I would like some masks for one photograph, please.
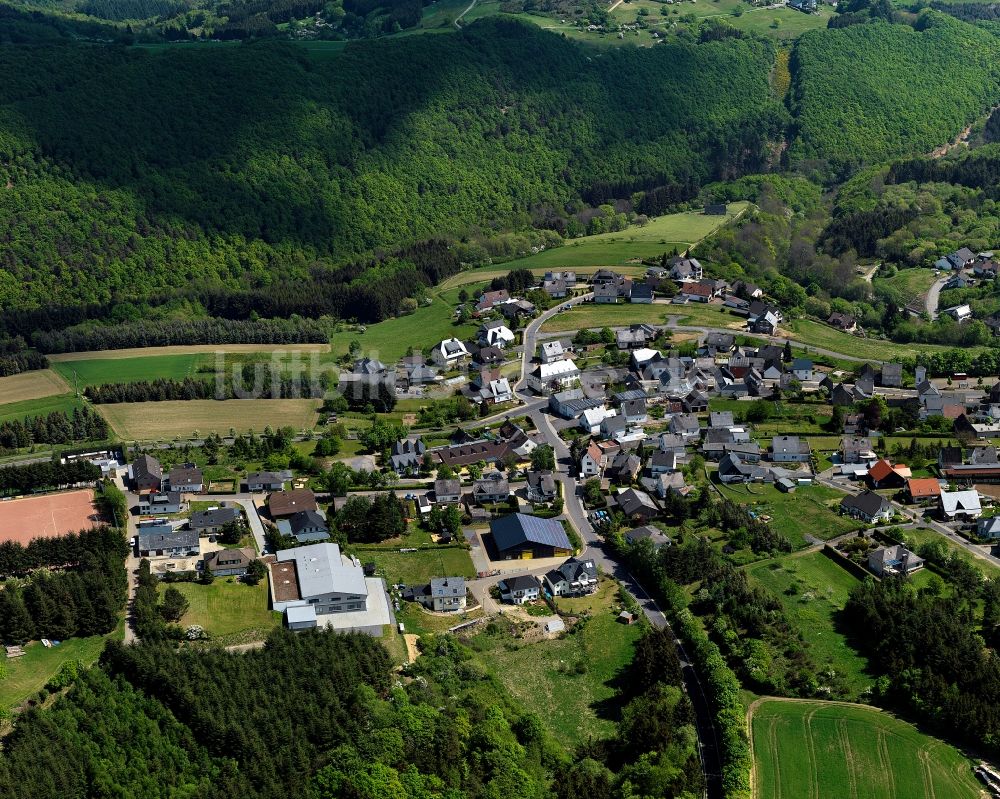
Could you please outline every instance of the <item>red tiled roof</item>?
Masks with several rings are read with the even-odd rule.
[[[891,464],[885,459],[880,459],[869,470],[868,474],[874,481],[880,481],[885,479],[894,473],[894,470]]]
[[[934,478],[911,478],[907,484],[910,495],[914,498],[926,498],[938,496],[941,492],[940,484],[938,480]]]

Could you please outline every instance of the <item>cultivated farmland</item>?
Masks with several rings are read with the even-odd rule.
[[[72,386],[78,386],[81,391],[86,387],[112,383],[125,383],[161,379],[182,379],[189,376],[195,376],[202,359],[211,357],[195,354],[176,354],[129,358],[107,358],[54,362],[52,367]]]
[[[110,404],[95,406],[106,418],[119,437],[128,440],[160,440],[169,438],[190,436],[195,430],[204,435],[214,431],[224,435],[232,428],[242,433],[252,429],[258,433],[269,425],[273,428],[288,426],[296,430],[305,429],[310,430],[316,425],[319,400],[303,399],[249,400],[203,400]]]
[[[70,387],[57,373],[50,369],[25,372],[10,376],[0,377],[0,410],[4,404],[22,402],[66,393],[70,391]]]
[[[256,353],[268,353],[276,351],[329,352],[329,345],[318,343],[303,343],[301,344],[224,344],[178,345],[159,347],[136,348],[55,354],[47,356],[50,362],[55,363],[95,360],[110,360],[182,355],[213,354],[218,352],[251,354]]]
[[[759,799],[789,799],[808,796],[814,799],[909,799],[913,797],[933,797],[937,799],[973,799],[981,795],[967,759],[954,748],[885,713],[865,707],[836,703],[763,699],[751,707],[751,730],[755,769],[755,796]]]

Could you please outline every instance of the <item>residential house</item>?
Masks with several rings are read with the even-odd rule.
[[[434,482],[435,501],[439,504],[457,504],[461,498],[461,482],[457,479],[439,479]]]
[[[471,442],[428,450],[436,462],[458,469],[481,461],[487,463],[496,463],[514,452],[506,441],[486,440],[477,440]]]
[[[502,349],[495,345],[481,346],[473,344],[469,351],[472,357],[473,365],[477,368],[481,369],[498,366],[506,360]]]
[[[442,341],[432,350],[432,359],[434,363],[443,368],[454,368],[465,362],[469,356],[469,352],[464,343],[456,338],[450,338]]]
[[[632,488],[622,488],[613,497],[614,501],[626,518],[647,523],[659,516],[660,510],[650,495],[642,491]]]
[[[970,450],[969,457],[969,463],[976,466],[987,465],[997,465],[1000,461],[997,448],[993,446],[987,446],[985,447],[975,447]]]
[[[207,553],[204,557],[204,567],[206,571],[210,571],[215,577],[241,577],[247,574],[251,563],[256,559],[256,552],[251,548],[245,548],[231,549],[226,548]]]
[[[897,488],[902,488],[911,476],[910,470],[903,464],[894,465],[888,460],[883,458],[878,460],[868,471],[867,478],[871,487],[876,489]]]
[[[542,342],[540,350],[541,358],[542,363],[548,364],[566,359],[567,354],[561,341],[555,340],[555,341]]]
[[[576,388],[552,394],[549,399],[549,408],[557,415],[565,419],[576,419],[586,410],[604,406],[604,398],[588,398],[584,396],[582,389]]]
[[[631,425],[640,424],[648,420],[646,401],[644,397],[627,399],[621,402],[619,409],[627,424]]]
[[[977,535],[980,539],[993,540],[1000,539],[1000,517],[994,516],[995,517],[980,518],[977,523]]]
[[[506,578],[497,584],[500,591],[502,600],[516,605],[520,605],[537,600],[541,594],[541,585],[536,577],[530,574]]]
[[[562,271],[550,271],[545,273],[543,277],[544,280],[563,280],[569,288],[575,288],[577,284],[577,275],[575,271],[569,270]]]
[[[599,285],[595,285],[593,290],[594,302],[600,304],[613,304],[618,302],[619,298],[622,294],[622,284],[612,283],[603,283]]]
[[[205,510],[193,512],[189,520],[189,527],[200,535],[214,535],[219,533],[225,525],[236,522],[242,518],[242,513],[238,507],[214,507]]]
[[[700,280],[703,276],[703,269],[697,259],[684,257],[676,257],[670,260],[670,278],[679,282],[684,282]]]
[[[596,564],[592,559],[578,559],[574,557],[569,559],[558,567],[546,573],[544,580],[545,586],[552,597],[581,596],[591,594],[597,590],[599,579]]]
[[[870,490],[866,490],[858,495],[845,497],[840,504],[840,512],[870,524],[875,523],[887,523],[893,515],[892,506],[888,499]]]
[[[621,330],[616,333],[616,343],[619,350],[627,350],[642,349],[646,347],[647,341],[647,334],[644,329],[629,330]]]
[[[879,385],[891,388],[902,388],[903,366],[899,363],[883,363],[881,369],[879,376]]]
[[[889,546],[881,547],[870,553],[868,559],[869,569],[875,574],[880,577],[912,574],[924,566],[924,560],[900,544]]]
[[[641,469],[642,462],[638,455],[627,450],[619,450],[612,459],[611,457],[603,475],[610,481],[621,484],[629,484],[635,481]]]
[[[777,314],[769,310],[749,323],[749,331],[755,333],[767,335],[774,335],[778,329],[779,321]]]
[[[483,478],[473,482],[472,498],[478,505],[506,502],[510,495],[510,489],[508,481],[501,472],[493,472]]]
[[[162,466],[158,460],[147,454],[142,454],[136,458],[130,466],[130,475],[133,486],[138,491],[160,490],[162,482],[163,473]]]
[[[736,453],[728,451],[720,461],[718,472],[719,480],[725,484],[763,482],[769,483],[774,481],[773,471],[745,461]]]
[[[148,559],[196,557],[200,555],[200,539],[198,533],[193,530],[173,527],[168,523],[159,520],[152,522],[140,522],[137,526],[137,547],[139,557]]]
[[[492,310],[495,306],[507,303],[511,301],[510,293],[505,289],[491,291],[486,291],[481,295],[479,300],[475,306],[475,310],[480,313]]]
[[[283,535],[293,537],[300,543],[320,541],[329,538],[330,530],[324,517],[315,510],[302,510],[284,518],[280,518],[277,522],[278,531]]]
[[[853,332],[857,327],[856,319],[853,315],[837,312],[833,312],[827,320],[827,324],[839,330],[846,332]]]
[[[700,282],[686,282],[681,284],[679,294],[683,298],[689,301],[696,302],[708,303],[714,295],[711,287]]]
[[[309,489],[303,488],[299,489],[285,490],[274,492],[268,497],[268,508],[271,518],[276,519],[289,517],[302,511],[317,511],[317,505],[314,493]]]
[[[857,464],[866,463],[876,459],[876,455],[872,447],[871,439],[864,437],[860,437],[844,436],[841,441],[840,451],[841,455],[841,462],[847,464]]]
[[[263,492],[279,491],[283,488],[284,480],[282,476],[272,472],[248,472],[245,482],[247,486],[247,490],[252,493]]]
[[[629,303],[650,304],[653,302],[653,288],[648,283],[633,281],[630,287],[629,294]]]
[[[695,441],[700,438],[701,434],[700,425],[697,416],[689,413],[675,414],[671,419],[669,425],[669,432],[679,435],[687,441]]]
[[[479,331],[478,336],[479,343],[484,347],[493,346],[504,349],[515,341],[515,334],[506,325],[502,320],[491,320],[482,325]]]
[[[543,557],[561,557],[571,554],[572,546],[561,522],[553,519],[545,519],[520,513],[516,513],[501,518],[492,520],[490,526],[494,545],[500,558],[509,559],[527,559]]]
[[[855,402],[853,392],[842,383],[836,385],[831,393],[831,402],[833,406],[843,407],[851,405]]]
[[[910,478],[906,483],[904,492],[908,501],[914,503],[932,501],[938,501],[942,492],[940,481],[936,478]]]
[[[975,255],[968,247],[963,247],[945,256],[953,269],[960,270],[971,266],[975,261]]]
[[[732,289],[734,293],[749,300],[760,299],[763,295],[763,290],[757,285],[744,281],[737,281],[733,283]]]
[[[567,359],[538,365],[527,375],[527,385],[539,394],[550,394],[574,387],[580,383],[580,371],[572,360]]]
[[[426,450],[426,446],[421,438],[407,438],[393,443],[390,453],[390,465],[393,471],[401,475],[417,473],[421,467]]]
[[[651,526],[640,526],[625,532],[623,537],[631,544],[636,544],[641,541],[646,540],[651,542],[653,549],[658,549],[671,546],[672,542],[671,538],[655,527]]]
[[[201,493],[204,489],[204,480],[202,471],[193,464],[184,464],[172,468],[168,475],[169,490],[182,493]]]
[[[138,495],[138,510],[140,515],[151,515],[174,514],[180,513],[187,509],[188,503],[183,501],[181,492],[173,491],[162,492],[156,491],[151,493]]]
[[[554,299],[561,299],[567,297],[569,289],[565,280],[559,279],[547,279],[543,281],[541,288],[550,297]]]
[[[689,440],[682,435],[674,433],[664,433],[656,439],[656,443],[661,452],[674,452],[680,457],[684,456],[687,444]]]
[[[796,436],[787,436],[773,436],[770,457],[773,462],[799,462],[806,463],[810,461],[811,452],[808,442]]]
[[[986,423],[982,423],[972,422],[965,413],[958,415],[954,422],[954,431],[957,436],[964,437],[971,437],[983,439],[1000,437],[1000,422]]]
[[[706,334],[700,350],[711,357],[723,356],[733,351],[735,344],[735,336],[731,334],[713,332]]]
[[[555,476],[551,470],[529,470],[526,475],[527,489],[527,497],[530,502],[539,503],[545,503],[554,501],[558,495],[558,491]]]
[[[678,456],[674,451],[664,452],[657,451],[652,454],[647,463],[647,468],[650,474],[654,476],[666,473],[674,472],[679,470]]]
[[[939,509],[943,517],[948,520],[954,520],[959,518],[970,519],[976,519],[983,514],[978,491],[974,489],[955,491],[941,491],[939,501]]]
[[[464,610],[467,604],[467,591],[464,577],[445,577],[441,578],[432,578],[429,584],[408,587],[403,594],[404,599],[417,602],[429,609],[438,612],[448,612]]]
[[[709,429],[716,429],[723,428],[728,429],[735,426],[735,420],[733,412],[729,411],[712,411],[709,416]]]
[[[966,304],[959,305],[944,309],[939,313],[950,315],[959,323],[965,322],[972,319],[972,311],[970,305]]]
[[[945,446],[940,449],[938,459],[938,467],[942,470],[964,463],[963,452],[962,447],[952,446]]]
[[[791,370],[796,379],[802,382],[811,381],[814,379],[814,366],[811,360],[803,358],[797,358],[792,363]]]

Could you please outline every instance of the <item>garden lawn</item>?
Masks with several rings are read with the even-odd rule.
[[[542,722],[570,752],[590,738],[596,739],[614,734],[616,709],[601,707],[615,696],[614,680],[634,656],[634,644],[642,634],[643,626],[618,624],[613,611],[607,608],[585,623],[581,631],[557,639],[507,647],[508,639],[484,634],[474,639],[484,649],[483,662],[524,706],[532,708]],[[584,664],[584,673],[577,673],[576,664]]]
[[[112,383],[124,383],[165,379],[181,380],[187,377],[195,377],[201,363],[211,363],[213,356],[202,354],[184,354],[182,355],[164,355],[131,358],[82,360],[53,363],[52,368],[60,374],[70,386],[78,385],[81,391],[86,387]]]
[[[269,610],[267,581],[263,580],[254,587],[228,577],[217,577],[210,586],[197,583],[162,583],[157,587],[161,595],[169,587],[175,587],[184,594],[191,606],[180,621],[180,626],[199,625],[212,637],[222,637],[250,631],[262,631],[262,637],[280,622],[280,614]]]
[[[874,709],[838,703],[765,699],[753,709],[751,727],[755,769],[754,796],[760,799],[776,799],[792,797],[846,797],[870,799],[891,799],[895,797],[932,797],[936,799],[974,799],[983,795],[972,773],[970,761],[952,746],[922,733],[913,726]]]
[[[899,293],[901,299],[906,303],[918,300],[924,297],[936,279],[933,270],[928,268],[912,268],[908,269],[901,269],[890,278],[874,278],[873,287],[877,289],[881,287],[887,288]]]
[[[0,648],[0,673],[7,675],[0,678],[0,709],[5,709],[18,705],[42,688],[48,680],[57,674],[64,663],[77,660],[88,666],[95,662],[103,650],[105,641],[110,639],[121,640],[123,635],[123,627],[120,623],[118,628],[108,635],[69,639],[54,647],[46,648],[38,641],[30,642],[25,648],[25,656],[6,660],[4,653]]]
[[[827,540],[860,528],[860,524],[846,516],[841,516],[835,509],[846,494],[819,484],[800,486],[793,492],[786,494],[771,485],[756,484],[744,485],[724,485],[717,483],[723,494],[734,501],[747,507],[759,516],[769,515],[771,526],[791,541],[793,548],[803,548],[807,542],[805,536],[809,534],[818,539]]]
[[[636,323],[644,323],[654,325],[663,325],[666,321],[667,311],[677,306],[638,304],[611,304],[581,303],[568,310],[557,314],[542,324],[541,332],[555,332],[574,331],[584,328],[598,328],[624,326]]]
[[[787,556],[747,567],[748,574],[771,590],[781,602],[788,617],[809,644],[811,653],[820,667],[820,672],[831,666],[845,683],[850,697],[855,700],[875,679],[868,671],[868,661],[852,647],[837,620],[847,602],[850,590],[859,584],[859,580],[842,566],[822,552],[812,552],[807,554]]]
[[[484,616],[482,608],[477,607],[466,613],[437,614],[425,611],[417,602],[402,601],[401,609],[396,615],[397,622],[402,622],[406,633],[413,633],[419,635],[441,633],[465,621],[470,621]]]
[[[476,573],[468,551],[460,547],[436,547],[403,553],[396,550],[367,550],[357,551],[348,546],[347,550],[353,552],[362,563],[374,562],[378,569],[378,574],[384,578],[388,584],[420,585],[428,583],[432,577],[453,576],[474,577]]]

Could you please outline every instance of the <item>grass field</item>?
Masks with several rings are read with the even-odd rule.
[[[641,625],[621,625],[610,610],[606,609],[587,621],[581,631],[563,638],[511,647],[506,646],[508,639],[482,635],[476,639],[486,650],[483,654],[484,663],[525,706],[533,709],[548,729],[571,751],[591,737],[595,739],[615,733],[613,714],[599,707],[615,696],[614,679],[633,658],[635,641],[642,635]],[[576,665],[583,663],[585,673],[576,673]]]
[[[255,586],[250,586],[225,577],[217,577],[211,585],[203,585],[195,583],[169,583],[183,593],[189,603],[189,608],[180,621],[181,626],[200,625],[212,637],[224,637],[255,630],[268,631],[280,622],[280,616],[268,608],[268,585],[266,579]],[[162,583],[157,587],[161,595],[169,585]]]
[[[353,552],[362,563],[374,562],[379,569],[379,573],[390,584],[402,583],[408,585],[427,583],[432,577],[445,575],[471,577],[476,575],[468,550],[461,548],[436,547],[415,552],[402,553],[397,550],[367,550]]]
[[[351,340],[357,340],[361,345],[363,354],[368,357],[377,358],[387,363],[392,363],[404,355],[409,346],[417,350],[434,345],[446,338],[457,337],[464,340],[479,328],[476,324],[456,324],[454,315],[455,305],[436,295],[431,305],[421,307],[412,314],[393,318],[368,326],[365,332],[349,331],[333,333],[330,337],[331,352],[335,355],[347,354]]]
[[[296,430],[314,428],[317,418],[318,400],[302,399],[281,400],[202,400],[109,404],[94,406],[102,413],[119,436],[128,440],[161,440],[166,438],[191,436],[195,430],[202,435],[214,432],[225,434],[231,427],[242,433],[252,428],[259,433],[268,425],[272,427],[289,426]]]
[[[898,344],[886,341],[865,339],[836,330],[824,324],[812,320],[800,319],[785,323],[780,330],[789,337],[800,341],[805,345],[827,349],[861,358],[881,361],[902,358],[913,358],[919,353],[931,353],[945,351],[952,348],[939,345],[923,344]],[[984,348],[969,348],[978,352]]]
[[[586,303],[577,305],[571,309],[556,315],[542,324],[541,333],[554,332],[574,331],[584,328],[595,328],[624,326],[635,323],[645,323],[662,326],[666,321],[666,312],[672,306],[662,305],[630,304],[608,304]]]
[[[906,302],[912,302],[924,296],[935,281],[934,270],[926,268],[912,268],[910,269],[901,269],[892,278],[875,278],[872,285],[876,288],[883,287],[893,289],[898,292]]]
[[[71,390],[70,386],[63,380],[61,376],[51,369],[45,369],[26,372],[0,378],[0,412],[6,404],[23,402],[52,396],[65,394]]]
[[[404,601],[401,605],[401,609],[396,615],[397,622],[403,622],[406,633],[413,633],[419,635],[441,633],[460,623],[480,618],[484,615],[481,608],[476,608],[467,613],[437,614],[425,611],[419,604],[414,602]]]
[[[960,558],[973,565],[981,571],[985,577],[992,579],[1000,579],[1000,569],[991,562],[983,558],[976,557],[944,536],[934,530],[925,528],[908,528],[903,533],[908,543],[915,547],[930,542],[942,542],[949,553],[957,553]]]
[[[123,636],[123,625],[119,624],[118,628],[106,636],[96,636],[70,639],[53,648],[46,648],[38,641],[31,642],[25,648],[25,656],[13,659],[5,659],[4,651],[0,648],[0,672],[5,672],[6,676],[0,678],[0,708],[9,708],[19,704],[42,688],[48,680],[57,674],[63,663],[78,660],[87,665],[94,663],[102,652],[105,641],[110,639],[121,640]]]
[[[31,400],[27,400],[0,404],[0,422],[12,420],[21,420],[27,416],[34,416],[57,412],[71,413],[74,409],[84,404],[73,394],[62,394]]]
[[[889,715],[869,708],[835,703],[771,700],[762,700],[753,710],[751,730],[756,774],[754,796],[758,799],[788,799],[795,797],[874,799],[929,797],[936,799],[971,799],[982,796],[967,759],[951,746],[921,733],[916,728]]]
[[[194,376],[203,360],[211,357],[199,354],[175,354],[128,358],[81,360],[54,362],[53,369],[61,375],[69,386],[78,386],[81,390],[89,386],[110,383],[124,383],[160,379],[182,379],[189,376]]]
[[[832,667],[843,682],[851,698],[855,698],[875,680],[868,672],[867,660],[856,652],[849,644],[838,618],[847,602],[849,593],[860,582],[852,574],[820,551],[807,554],[788,556],[776,561],[758,563],[746,569],[750,575],[772,591],[781,602],[787,616],[809,644],[811,653],[823,671],[826,666]]]
[[[806,545],[805,534],[826,540],[859,528],[858,524],[848,517],[842,516],[832,509],[842,500],[845,494],[821,485],[799,486],[794,493],[786,494],[771,485],[728,485],[716,484],[723,494],[761,516],[771,516],[770,524],[776,530],[784,534],[797,549]]]

